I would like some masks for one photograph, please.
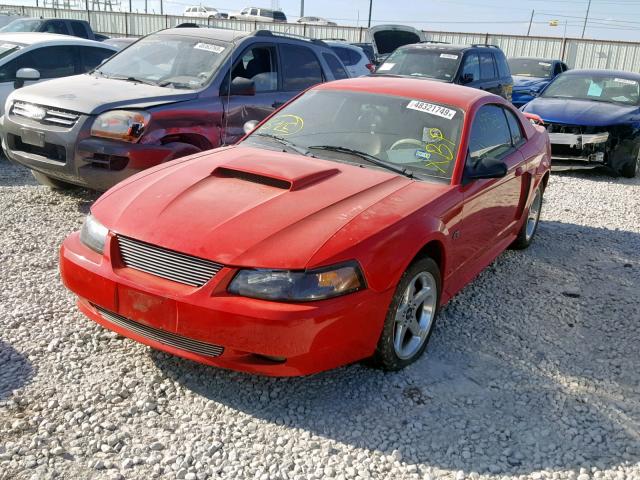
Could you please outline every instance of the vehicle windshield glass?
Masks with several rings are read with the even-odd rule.
[[[213,12],[217,12],[217,10],[216,9],[211,7],[206,7],[206,6],[203,8],[207,11]]]
[[[361,164],[369,166],[367,162],[357,156],[318,147],[336,147],[364,153],[399,170],[405,170],[421,178],[441,181],[451,178],[458,150],[463,114],[459,108],[417,99],[350,91],[312,90],[290,104],[255,131],[245,140],[248,144],[277,148],[282,146],[274,142],[272,137],[276,136],[312,155],[344,162]]]
[[[586,73],[582,74],[564,74],[558,77],[544,90],[542,97],[551,98],[567,98],[588,100],[629,105],[638,105],[640,100],[640,86],[637,80],[623,77],[612,74],[592,73],[594,74]]]
[[[41,24],[43,20],[35,19],[17,19],[8,24],[0,29],[0,32],[33,32],[37,30]]]
[[[543,60],[531,59],[511,59],[507,61],[512,75],[543,78],[551,78],[552,74],[552,63]]]
[[[439,50],[427,49],[409,48],[397,50],[387,58],[383,64],[377,69],[376,74],[388,74],[429,78],[451,82],[455,76],[459,62],[460,55],[455,52],[446,52]]]
[[[217,40],[166,35],[152,35],[138,41],[134,44],[114,56],[96,70],[100,74],[106,77],[129,78],[172,88],[199,89],[207,83],[225,57],[228,44]]]
[[[9,55],[19,49],[21,47],[18,45],[6,42],[2,42],[1,44],[0,42],[0,58],[2,58]]]

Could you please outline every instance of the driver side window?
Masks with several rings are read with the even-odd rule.
[[[231,76],[232,80],[238,77],[242,77],[254,81],[256,93],[274,91],[278,89],[277,59],[276,54],[276,48],[269,46],[255,46],[245,51],[242,56],[233,67]]]
[[[469,139],[469,152],[467,160],[467,168],[474,168],[477,163],[483,159],[488,158],[500,159],[510,152],[512,148],[512,140],[510,131],[504,111],[502,107],[495,105],[484,105],[477,113],[474,119],[471,132]]]

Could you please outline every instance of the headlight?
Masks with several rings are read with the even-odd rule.
[[[112,110],[99,115],[93,123],[91,130],[91,136],[122,140],[130,142],[136,142],[141,136],[150,119],[150,114],[146,112],[140,111]]]
[[[364,278],[358,265],[354,262],[351,263],[307,271],[267,270],[240,270],[233,279],[228,289],[230,293],[244,296],[269,300],[288,301],[309,301],[325,299],[347,294],[363,289],[365,285]]]
[[[80,238],[81,242],[91,249],[101,254],[103,253],[108,231],[108,229],[99,222],[90,213],[85,220],[80,233]]]

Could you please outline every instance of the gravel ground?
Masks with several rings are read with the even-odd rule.
[[[61,194],[36,185],[26,170],[0,161],[0,479],[18,478],[323,479],[383,478],[388,479],[640,479],[640,315],[637,302],[640,289],[640,180],[614,179],[596,172],[554,175],[547,193],[538,238],[527,252],[506,252],[444,309],[427,355],[409,369],[390,374],[354,365],[306,378],[270,379],[218,370],[166,355],[105,331],[75,311],[73,296],[60,285],[56,250],[66,234],[78,228],[96,194],[81,190]]]

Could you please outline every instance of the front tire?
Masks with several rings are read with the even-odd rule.
[[[432,259],[427,257],[414,262],[404,273],[399,282],[389,307],[375,353],[371,360],[372,365],[388,371],[397,371],[416,361],[424,352],[428,343],[435,325],[439,307],[441,288],[441,276],[438,266]]]
[[[620,175],[627,178],[633,178],[640,175],[640,148],[638,154],[635,159],[629,162],[623,166],[620,170]]]
[[[56,179],[37,171],[31,170],[33,176],[39,184],[52,188],[52,189],[65,190],[76,188],[75,185]]]
[[[521,228],[515,241],[511,244],[510,248],[515,249],[525,249],[529,247],[537,230],[541,212],[543,196],[543,187],[541,183],[537,188],[534,194],[534,198],[527,212],[527,216]]]

